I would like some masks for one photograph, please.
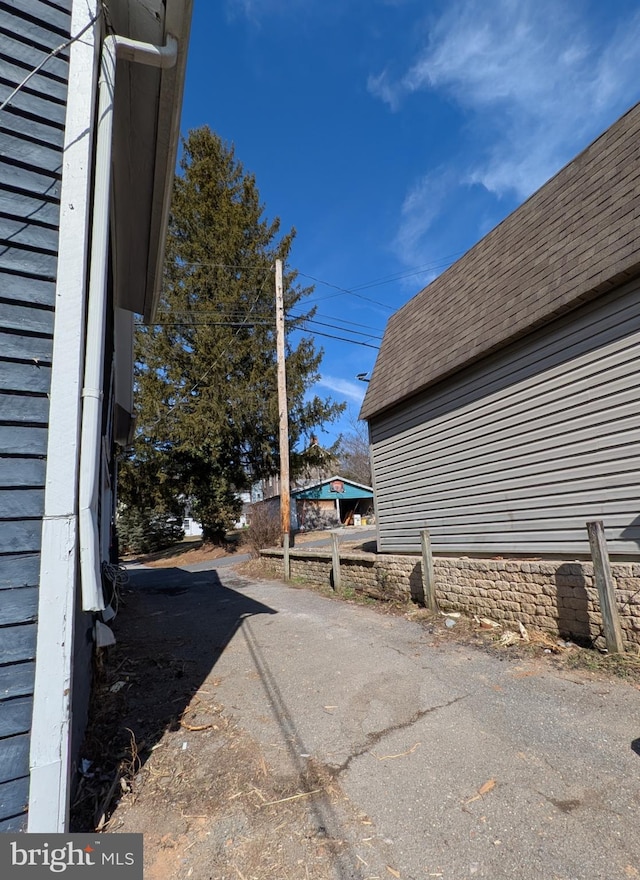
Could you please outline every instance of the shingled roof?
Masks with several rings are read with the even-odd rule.
[[[390,318],[362,408],[361,418],[370,418],[584,302],[640,273],[640,104],[636,105],[438,278],[432,282]]]

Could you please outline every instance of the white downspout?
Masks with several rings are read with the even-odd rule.
[[[102,611],[105,607],[102,585],[100,538],[98,524],[98,507],[100,494],[103,379],[107,298],[107,270],[108,266],[112,138],[117,58],[163,69],[173,67],[177,59],[177,40],[168,34],[166,46],[161,47],[110,34],[104,40],[101,56],[95,168],[94,199],[86,337],[86,347],[80,456],[79,495],[79,524],[82,606],[84,611]]]

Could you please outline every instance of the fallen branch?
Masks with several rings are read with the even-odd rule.
[[[302,793],[288,797],[273,801],[264,803],[263,806],[270,806],[275,805],[286,802],[291,801],[310,796],[316,793],[319,793],[323,789],[318,789]]]
[[[376,755],[374,752],[370,752],[377,760],[381,761],[391,759],[399,758],[407,756],[415,751],[421,744],[419,741],[415,745],[405,752],[396,754],[381,756]]]

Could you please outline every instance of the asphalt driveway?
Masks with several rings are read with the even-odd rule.
[[[200,670],[189,692],[210,688],[228,717],[257,744],[268,771],[308,779],[310,766],[316,767],[319,789],[301,788],[314,832],[340,844],[333,851],[330,876],[338,878],[473,878],[533,880],[582,880],[640,878],[640,693],[634,685],[558,671],[547,661],[510,661],[441,637],[422,624],[270,581],[250,581],[223,564],[210,571],[133,571],[131,593],[136,600],[138,630],[145,614],[145,641],[176,636],[179,651],[199,650]],[[208,873],[186,855],[166,875],[178,877],[250,877],[238,862],[229,873],[211,863]],[[302,857],[286,877],[317,877]],[[136,830],[136,806],[129,805],[119,830]],[[274,815],[273,834],[278,835],[278,817]],[[213,817],[207,833],[215,838]]]

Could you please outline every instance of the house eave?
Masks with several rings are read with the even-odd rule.
[[[111,23],[117,34],[157,45],[165,45],[168,35],[177,38],[178,56],[174,67],[164,70],[123,62],[117,78],[114,127],[113,182],[114,210],[119,218],[112,235],[115,303],[120,307],[142,315],[145,321],[152,321],[161,293],[167,221],[169,215],[180,129],[180,119],[192,7],[192,0],[147,0],[136,3],[125,0],[112,0],[109,6]]]

